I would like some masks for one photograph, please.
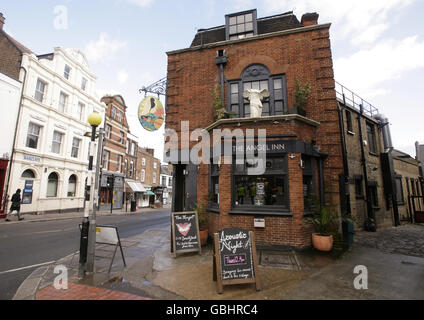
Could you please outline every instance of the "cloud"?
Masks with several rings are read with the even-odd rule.
[[[384,31],[387,30],[393,20],[394,15],[399,13],[403,9],[411,5],[415,0],[345,0],[341,1],[327,0],[289,0],[285,1],[277,0],[265,0],[265,7],[271,12],[277,11],[281,13],[292,9],[299,18],[306,12],[317,12],[320,16],[320,22],[329,22],[334,23],[337,27],[332,29],[335,40],[349,38],[353,45],[358,45],[364,43],[374,43]]]
[[[129,3],[136,5],[140,7],[148,7],[156,0],[124,0],[127,1]]]
[[[85,47],[85,53],[88,60],[95,62],[101,62],[108,58],[113,57],[120,49],[126,48],[127,44],[125,41],[122,41],[113,39],[112,40],[108,34],[103,32],[99,36],[99,40],[89,42]]]
[[[118,72],[117,77],[119,84],[122,85],[126,83],[128,79],[129,75],[126,71],[122,69]]]
[[[383,40],[378,42],[371,48],[358,51],[350,56],[337,59],[334,62],[334,68],[336,80],[359,94],[359,95],[368,97],[386,93],[384,89],[380,87],[382,83],[386,81],[400,78],[405,72],[419,68],[424,68],[424,40],[420,40],[417,36],[410,36],[400,41],[392,39]]]

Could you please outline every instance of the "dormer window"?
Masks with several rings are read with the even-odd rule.
[[[227,40],[233,40],[251,37],[257,34],[256,10],[250,10],[252,11],[247,11],[229,15],[226,16],[226,36]]]

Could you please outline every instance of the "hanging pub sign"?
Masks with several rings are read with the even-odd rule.
[[[198,217],[196,212],[180,212],[178,213],[172,213],[171,218],[172,227],[171,228],[172,250],[175,258],[177,253],[197,252],[201,253],[201,247],[198,222]]]
[[[164,108],[160,100],[151,96],[147,96],[149,97],[144,98],[139,105],[138,114],[139,121],[143,128],[149,131],[155,131],[161,128],[164,122]]]
[[[222,293],[224,285],[238,284],[255,283],[256,290],[261,290],[260,283],[257,272],[257,259],[254,235],[254,232],[249,231],[238,228],[228,228],[214,234],[214,249],[213,270],[214,268],[213,280],[218,282],[218,293]]]

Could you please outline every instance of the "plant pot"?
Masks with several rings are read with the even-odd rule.
[[[208,238],[208,231],[207,229],[205,230],[201,230],[199,231],[200,237],[201,246],[202,246],[206,245]]]
[[[318,234],[319,233],[313,233],[312,236],[312,243],[315,249],[326,252],[331,251],[333,247],[333,236],[331,235],[327,236]]]

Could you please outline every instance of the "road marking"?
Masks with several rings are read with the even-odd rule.
[[[47,262],[39,264],[28,266],[20,268],[9,270],[1,272],[0,271],[0,275],[8,273],[10,273],[27,269],[33,268],[50,264],[54,263],[56,261],[49,261],[51,262]]]

